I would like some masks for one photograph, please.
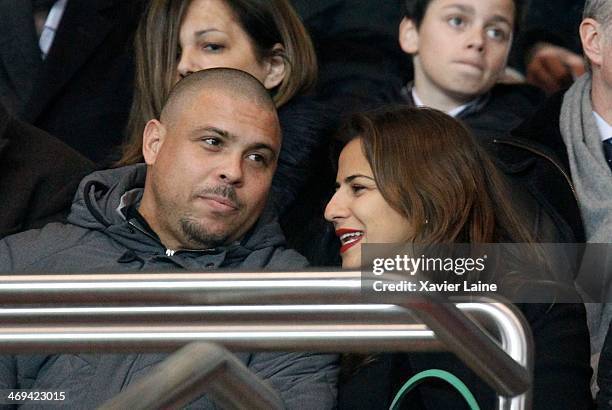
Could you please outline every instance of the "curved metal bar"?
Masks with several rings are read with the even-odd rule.
[[[145,377],[131,385],[112,399],[103,404],[98,410],[123,410],[176,409],[184,407],[204,394],[222,408],[230,410],[250,409],[257,410],[281,410],[285,408],[282,400],[276,391],[254,374],[232,354],[222,347],[208,343],[193,343],[184,347],[167,358]]]
[[[0,298],[4,305],[28,305],[44,303],[68,304],[131,304],[166,305],[170,303],[182,305],[206,304],[210,305],[289,304],[298,300],[302,303],[380,303],[380,298],[361,293],[360,272],[286,272],[226,273],[216,272],[211,274],[192,273],[170,274],[70,275],[0,277]],[[530,384],[530,372],[511,359],[471,321],[466,318],[453,304],[441,303],[426,293],[410,296],[388,296],[387,301],[408,309],[420,318],[446,346],[500,393],[508,396],[519,394],[527,390]],[[121,329],[115,329],[115,336],[109,337],[104,331],[80,332],[84,329],[71,328],[52,337],[50,332],[46,338],[56,344],[69,339],[113,344],[125,337],[147,340],[148,336],[130,331],[120,337]],[[6,347],[19,338],[19,325],[1,334],[0,341]],[[266,336],[249,334],[256,348],[266,348],[266,343],[281,335],[270,333]],[[174,338],[188,340],[184,332],[169,332],[161,332],[170,339],[161,340],[161,346]],[[356,334],[337,335],[335,330],[314,336],[355,338]],[[308,339],[308,331],[299,330],[291,344]],[[510,330],[510,323],[521,325],[520,319],[508,321],[509,326],[499,326],[502,333]],[[37,336],[22,334],[22,343],[34,342]],[[389,336],[373,332],[374,339]],[[529,339],[524,339],[523,349],[528,349]],[[50,329],[36,328],[37,333]],[[319,350],[324,346],[315,344],[314,348]],[[518,315],[510,310],[504,314]]]
[[[500,356],[497,350],[500,346],[492,342],[491,338],[462,313],[454,304],[446,303],[404,302],[397,304],[412,310],[429,327],[451,352],[455,353],[464,363],[469,364],[473,371],[485,381],[496,380],[500,383],[495,388],[501,395],[512,396],[522,393],[529,389],[531,382],[530,374],[511,357],[505,354]],[[503,327],[499,329],[503,333],[509,328]],[[505,334],[501,339],[513,337]]]
[[[506,304],[484,300],[480,303],[458,303],[457,307],[462,310],[465,309],[474,313],[485,313],[490,317],[495,319],[491,322],[496,325],[499,331],[501,345],[505,352],[517,362],[523,366],[531,374],[533,374],[534,359],[533,354],[533,348],[525,349],[524,346],[533,346],[533,339],[531,333],[525,330],[530,328],[525,319],[521,316],[513,314],[513,313]],[[531,408],[533,392],[531,388],[517,397],[509,398],[502,395],[498,396],[498,408],[515,410]]]
[[[359,326],[366,322],[373,326],[381,324],[418,324],[413,315],[419,317],[451,351],[455,352],[464,362],[469,363],[476,373],[491,384],[501,393],[513,395],[528,389],[530,379],[524,369],[492,343],[490,337],[480,331],[474,323],[452,305],[431,303],[426,300],[418,300],[414,302],[398,302],[398,306],[386,307],[377,311],[361,309],[358,316],[347,308],[327,314],[321,309],[308,310],[308,305],[297,311],[294,305],[285,311],[282,305],[274,306],[275,310],[266,309],[263,314],[251,306],[249,310],[239,307],[242,312],[234,312],[228,307],[224,309],[215,309],[175,307],[173,315],[168,315],[172,310],[156,308],[148,309],[138,307],[138,314],[132,315],[128,308],[75,308],[68,319],[66,308],[50,312],[44,309],[28,309],[22,312],[17,309],[0,310],[0,321],[3,325],[4,335],[0,335],[0,345],[9,350],[8,341],[14,339],[24,325],[36,326],[39,336],[44,334],[58,338],[60,333],[77,335],[81,338],[103,341],[124,329],[133,335],[137,329],[149,329],[155,336],[150,341],[153,348],[157,342],[167,347],[169,339],[163,335],[183,333],[187,330],[198,334],[213,333],[233,327],[231,333],[257,331],[261,329],[282,328],[278,323],[296,323],[307,328],[328,328],[330,323],[334,323],[334,329],[342,326],[346,328],[352,324]],[[29,346],[35,339],[30,338],[29,342],[25,340],[17,342],[23,347]],[[93,311],[99,315],[93,316]],[[211,336],[197,336],[206,338]]]

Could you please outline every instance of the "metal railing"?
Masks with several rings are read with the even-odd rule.
[[[360,272],[302,272],[123,274],[0,276],[0,350],[17,353],[33,352],[92,351],[97,352],[174,350],[193,341],[218,343],[232,350],[252,351],[277,350],[336,352],[361,352],[447,350],[453,352],[499,394],[498,409],[530,409],[532,364],[531,337],[527,327],[515,309],[504,303],[443,303],[427,295],[388,296],[382,304],[380,298],[360,291]],[[483,331],[482,325],[500,336],[499,344]],[[477,320],[478,325],[463,313]]]
[[[115,397],[103,404],[98,410],[125,410],[178,409],[194,401],[204,394],[223,409],[228,410],[250,409],[255,410],[283,410],[284,406],[279,394],[252,372],[232,354],[225,349],[214,344],[196,342],[186,346],[166,359],[152,370],[146,377],[131,384]]]

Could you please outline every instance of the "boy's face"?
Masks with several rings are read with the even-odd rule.
[[[412,20],[405,18],[400,25],[400,44],[404,51],[413,55],[416,92],[425,104],[443,110],[451,109],[489,91],[505,68],[512,40],[515,14],[513,0],[431,0],[418,30]]]

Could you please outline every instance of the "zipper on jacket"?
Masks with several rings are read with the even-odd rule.
[[[495,143],[505,144],[525,149],[531,152],[544,158],[554,165],[555,168],[561,173],[568,184],[570,188],[576,203],[578,203],[578,199],[572,182],[570,177],[565,171],[562,166],[557,163],[553,158],[546,154],[534,148],[527,146],[515,141],[501,140],[494,139]]]
[[[129,222],[128,220],[128,224],[139,231],[155,241],[161,245],[161,244],[157,238],[156,238],[148,232],[137,225],[135,224],[130,220]]]
[[[217,248],[203,249],[202,250],[198,249],[194,249],[176,250],[166,249],[165,247],[159,240],[159,239],[155,237],[148,232],[132,222],[133,221],[128,221],[128,224],[139,231],[155,241],[157,243],[163,248],[165,249],[165,254],[168,256],[173,256],[180,251],[191,252],[206,253],[217,252],[218,250]]]
[[[136,229],[150,238],[154,240],[158,243],[163,246],[160,241],[148,232],[132,222],[133,221],[128,221],[128,224],[135,228]],[[166,249],[165,252],[166,256],[173,256],[176,252],[176,250]]]

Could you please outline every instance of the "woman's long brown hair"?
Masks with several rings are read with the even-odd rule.
[[[415,242],[424,244],[461,242],[466,243],[533,242],[534,238],[521,217],[512,206],[506,183],[489,156],[462,123],[439,111],[427,108],[412,108],[405,106],[389,106],[377,110],[353,115],[341,133],[350,138],[360,137],[362,144],[363,152],[371,166],[378,188],[387,202],[410,221],[416,232]]]
[[[411,242],[421,245],[465,243],[475,244],[504,242],[535,243],[534,236],[522,218],[513,207],[506,182],[488,155],[463,124],[442,112],[432,109],[394,105],[363,113],[354,114],[340,132],[339,139],[346,141],[356,138],[361,140],[363,152],[372,169],[378,189],[389,205],[409,220],[415,234]],[[358,369],[377,360],[377,356],[348,354],[342,357],[341,378],[346,379]],[[503,279],[511,281],[515,279],[511,274]],[[534,252],[539,259],[537,246]]]

